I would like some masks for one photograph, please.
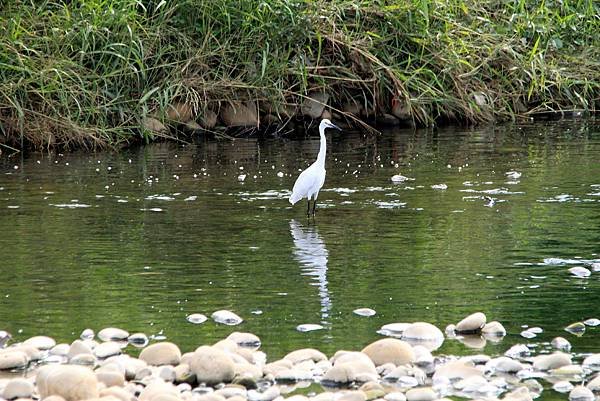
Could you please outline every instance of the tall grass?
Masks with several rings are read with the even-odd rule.
[[[160,134],[139,128],[145,116],[155,116],[168,124],[169,105],[184,101],[200,116],[208,109],[216,111],[226,102],[251,100],[260,105],[260,114],[287,115],[311,92],[325,90],[331,95],[330,106],[337,111],[350,101],[356,103],[366,116],[380,115],[396,105],[409,118],[422,125],[441,120],[473,123],[548,111],[580,109],[596,111],[600,103],[600,6],[594,0],[446,0],[370,1],[318,0],[183,0],[179,1],[137,0],[40,1],[30,0],[5,0],[0,3],[0,142],[12,147],[33,146],[95,147],[120,146],[139,141],[152,141],[159,135],[177,135],[175,130]]]

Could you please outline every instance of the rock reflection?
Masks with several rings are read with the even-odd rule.
[[[295,247],[294,256],[301,266],[303,275],[311,276],[315,282],[311,284],[317,286],[321,305],[321,319],[325,324],[329,316],[331,308],[331,302],[328,287],[327,274],[328,252],[323,241],[317,231],[316,226],[304,226],[293,219],[290,222],[290,231],[292,235]]]

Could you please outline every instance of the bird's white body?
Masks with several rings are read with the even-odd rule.
[[[305,197],[309,200],[316,200],[319,192],[323,185],[325,180],[326,172],[324,165],[322,166],[317,162],[315,162],[301,173],[295,183],[289,200],[291,204],[294,204]]]
[[[325,165],[326,149],[326,145],[325,128],[339,128],[333,124],[327,119],[323,119],[319,125],[320,141],[320,148],[316,161],[300,174],[295,183],[289,201],[293,205],[303,198],[307,198],[309,202],[309,211],[310,209],[310,200],[316,201],[320,190],[324,183],[326,175]],[[314,206],[313,213],[314,215]]]

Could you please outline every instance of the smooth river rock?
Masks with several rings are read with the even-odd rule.
[[[232,341],[238,345],[238,346],[247,347],[257,348],[261,346],[261,341],[259,337],[254,334],[250,333],[242,332],[233,332],[225,339]]]
[[[518,361],[508,357],[503,356],[496,358],[489,361],[486,365],[488,369],[500,372],[507,373],[515,373],[523,369],[523,365]]]
[[[67,356],[70,358],[72,358],[80,354],[93,354],[93,352],[90,346],[85,342],[81,340],[75,340],[70,346]]]
[[[98,383],[95,374],[89,369],[81,366],[67,365],[45,365],[38,370],[36,380],[38,391],[42,399],[54,395],[62,396],[66,401],[74,401],[95,398],[99,396],[97,387]]]
[[[401,336],[405,329],[411,325],[411,323],[405,323],[400,322],[396,323],[393,323],[387,324],[381,327],[381,329],[377,332],[383,335],[387,335],[397,337]]]
[[[566,339],[562,337],[555,337],[551,342],[552,347],[556,349],[568,352],[571,350],[571,343]]]
[[[588,356],[583,360],[582,365],[586,368],[595,371],[599,371],[600,369],[600,354],[593,354]]]
[[[586,385],[587,388],[594,392],[600,392],[600,375],[598,375],[588,382]]]
[[[31,398],[34,391],[34,385],[30,380],[22,378],[16,378],[9,381],[6,385],[2,393],[2,398],[9,400],[20,398]]]
[[[457,333],[462,334],[472,334],[481,332],[486,323],[486,315],[480,312],[477,312],[466,317],[457,324],[455,329]]]
[[[107,358],[111,356],[118,355],[122,353],[121,346],[119,343],[113,341],[109,341],[100,344],[94,348],[93,353],[96,357],[101,359],[103,358]]]
[[[594,394],[589,388],[579,385],[577,386],[576,386],[570,391],[569,396],[569,401],[593,401],[595,398]]]
[[[101,370],[95,372],[96,377],[99,383],[103,383],[107,387],[117,386],[118,387],[123,387],[125,383],[125,378],[123,373],[115,371]]]
[[[145,362],[149,365],[159,366],[160,365],[176,365],[180,363],[181,359],[181,352],[178,346],[170,342],[161,342],[152,344],[142,350],[139,356],[139,359]]]
[[[227,325],[237,325],[243,322],[242,318],[233,312],[226,310],[220,310],[215,312],[210,316],[215,322]]]
[[[506,330],[502,324],[496,321],[491,321],[491,322],[484,324],[486,325],[482,328],[482,332],[484,335],[502,337],[506,335]]]
[[[421,344],[430,350],[434,350],[440,347],[444,340],[444,336],[441,330],[432,324],[424,322],[416,322],[407,327],[402,334],[402,339],[412,344]]]
[[[83,340],[91,340],[94,338],[95,334],[95,332],[91,329],[87,328],[89,329],[84,329],[80,335],[80,339]]]
[[[432,401],[438,398],[437,394],[432,388],[428,387],[421,387],[417,388],[413,388],[408,390],[405,394],[407,401]]]
[[[566,327],[565,330],[566,331],[572,334],[580,336],[585,332],[585,327],[586,327],[583,323],[579,322],[575,322]]]
[[[353,313],[359,316],[368,317],[370,317],[376,315],[376,311],[370,308],[359,308],[354,310],[353,309]]]
[[[217,348],[208,346],[200,346],[194,353],[189,362],[191,371],[196,375],[198,382],[210,385],[221,383],[228,383],[234,378],[235,372],[235,364],[229,355],[223,351]]]
[[[311,348],[305,348],[303,349],[296,350],[287,354],[284,359],[289,361],[293,363],[293,364],[297,364],[304,361],[311,360],[314,362],[318,362],[322,361],[327,360],[327,356],[318,350]]]
[[[196,313],[195,313],[187,316],[186,319],[189,322],[195,324],[201,324],[207,321],[209,319],[204,314]]]
[[[377,366],[387,363],[392,363],[398,366],[404,364],[413,362],[415,359],[415,355],[411,345],[404,341],[392,338],[386,338],[374,342],[365,347],[361,352],[365,353],[373,362]]]
[[[554,369],[571,364],[571,355],[558,351],[548,355],[540,355],[535,357],[533,363],[533,368],[535,369],[544,371]]]
[[[56,345],[56,341],[50,337],[44,336],[34,336],[24,341],[22,345],[30,346],[34,347],[40,350],[48,350],[52,348]]]
[[[29,363],[30,359],[26,353],[22,351],[14,351],[10,349],[0,351],[0,370],[4,370],[19,369],[25,368]]]
[[[322,330],[324,328],[322,325],[318,324],[312,324],[308,323],[310,324],[301,324],[296,327],[296,330],[300,332],[309,332],[318,330]]]
[[[158,400],[159,397],[168,396],[174,397],[173,401],[180,400],[179,392],[175,386],[169,383],[166,383],[160,380],[152,382],[145,387],[140,393],[138,397],[139,401],[145,401]],[[164,401],[165,401],[171,398],[165,398]]]
[[[106,342],[111,341],[126,341],[129,336],[128,332],[122,329],[118,328],[103,328],[98,334],[98,338],[102,341]]]
[[[61,343],[56,345],[49,350],[49,355],[67,356],[68,353],[70,349],[70,345],[65,343]]]
[[[129,336],[127,340],[129,344],[130,344],[138,348],[147,346],[149,342],[149,339],[145,333],[134,333]]]
[[[586,268],[578,266],[577,267],[573,267],[567,270],[574,276],[580,278],[586,278],[590,276],[591,275],[591,271]]]

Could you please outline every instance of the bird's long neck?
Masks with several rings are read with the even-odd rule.
[[[316,163],[324,167],[325,166],[326,150],[326,138],[324,132],[324,130],[320,130],[320,149],[317,158]]]

